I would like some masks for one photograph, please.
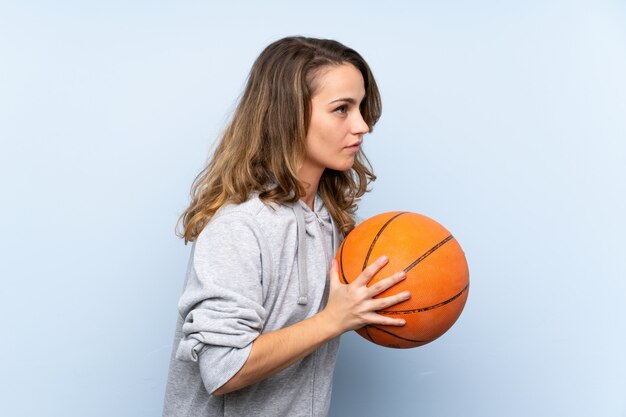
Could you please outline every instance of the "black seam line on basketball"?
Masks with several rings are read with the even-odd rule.
[[[364,327],[366,334],[369,339],[369,340],[373,342],[374,341],[370,333],[369,334],[369,329],[367,329],[371,326],[368,325]]]
[[[398,335],[386,330],[380,328],[376,326],[371,325],[368,327],[371,327],[379,331],[383,332],[400,339],[407,341],[414,342],[427,343],[430,341],[422,340],[415,340],[406,338]]]
[[[370,256],[376,242],[383,231],[393,220],[402,215],[407,213],[409,212],[400,212],[391,218],[383,225],[375,236],[370,246],[365,259],[364,262],[362,270],[364,270],[367,266],[369,259]]]
[[[452,239],[453,239],[453,235],[449,235],[444,239],[440,242],[434,246],[418,258],[412,263],[404,269],[404,273],[408,272],[419,263],[435,251],[440,247]]]
[[[340,248],[340,259],[339,261],[340,263],[341,277],[345,284],[348,284],[347,280],[344,273],[343,264],[343,250],[346,240],[345,242],[345,239]]]
[[[435,305],[427,307],[417,309],[407,310],[385,310],[377,311],[377,313],[396,314],[406,314],[417,313],[427,311],[441,307],[448,304],[452,302],[462,295],[464,292],[468,290],[469,282],[460,292],[451,298]]]

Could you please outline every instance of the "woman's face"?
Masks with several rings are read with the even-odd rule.
[[[359,150],[364,134],[368,133],[369,129],[360,112],[359,106],[365,95],[364,80],[359,70],[351,64],[345,63],[339,66],[330,66],[322,69],[316,80],[317,88],[311,100],[312,113],[306,140],[307,153],[303,168],[304,171],[321,175],[326,168],[341,171],[350,169]]]

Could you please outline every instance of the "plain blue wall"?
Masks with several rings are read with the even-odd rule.
[[[336,39],[358,50],[370,63],[382,91],[384,115],[365,145],[379,179],[360,207],[363,217],[390,210],[409,210],[432,216],[452,231],[463,246],[469,260],[472,286],[465,310],[457,324],[439,340],[420,348],[401,351],[374,346],[354,334],[344,335],[334,382],[331,416],[626,416],[626,263],[624,253],[626,198],[626,6],[618,1],[444,2],[427,1],[369,2],[165,2],[3,1],[0,7],[0,83],[1,279],[0,416],[160,416],[179,295],[189,250],[173,233],[176,220],[188,201],[189,187],[233,109],[253,60],[267,44],[283,36],[299,34]]]

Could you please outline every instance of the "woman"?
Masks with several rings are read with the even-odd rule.
[[[384,257],[375,261],[350,285],[341,285],[333,258],[341,238],[353,228],[357,199],[363,195],[369,182],[375,178],[367,166],[359,145],[380,117],[381,108],[380,95],[369,67],[358,53],[335,41],[301,37],[288,37],[270,44],[255,61],[239,104],[210,161],[193,185],[191,204],[182,216],[185,242],[194,241],[185,286],[179,305],[179,314],[165,398],[164,416],[325,416],[328,411],[334,366],[341,333],[370,324],[402,326],[405,322],[374,313],[408,298],[408,293],[377,299],[373,297],[405,278],[401,271],[368,288],[366,284],[387,263]]]

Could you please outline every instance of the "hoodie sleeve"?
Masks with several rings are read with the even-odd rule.
[[[180,360],[198,362],[202,379],[207,391],[211,393],[228,381],[238,372],[248,358],[253,342],[261,332],[266,318],[266,312],[263,306],[263,292],[262,288],[263,266],[259,231],[252,216],[233,212],[212,219],[198,236],[194,249],[192,268],[184,291],[179,301],[179,312],[183,320],[182,337],[175,356]]]

